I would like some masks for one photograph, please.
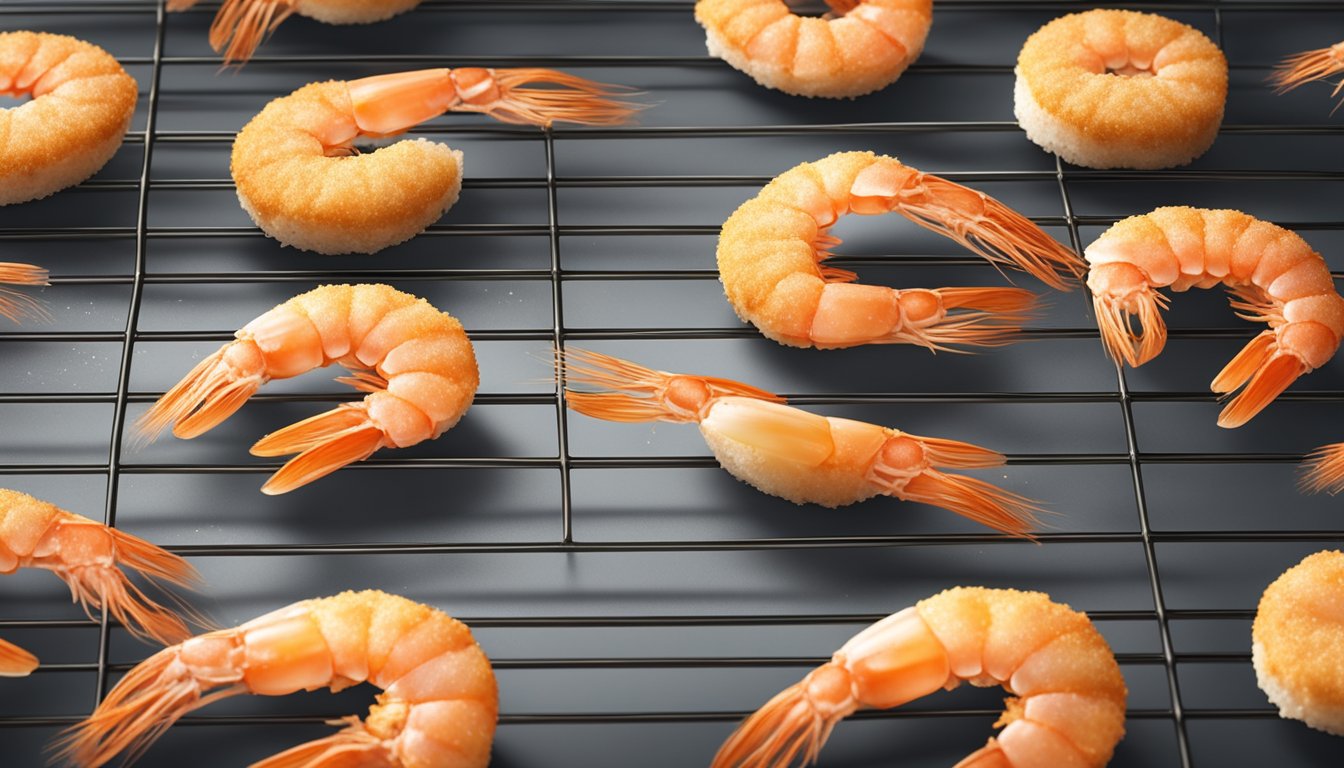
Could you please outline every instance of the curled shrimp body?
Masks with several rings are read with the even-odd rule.
[[[798,166],[778,176],[734,212],[722,228],[717,251],[721,282],[736,313],[771,339],[790,346],[836,348],[872,343],[912,343],[939,350],[958,345],[994,346],[1005,343],[1031,310],[1035,295],[1018,288],[897,289],[856,284],[857,274],[821,264],[840,241],[827,233],[840,217],[849,213],[873,215],[895,212],[928,229],[952,239],[993,263],[1018,267],[1053,287],[1064,290],[1086,270],[1082,260],[1027,219],[983,193],[903,165],[897,159],[868,152],[844,152]]]
[[[225,64],[248,61],[264,39],[274,32],[284,20],[295,14],[333,25],[366,24],[386,20],[416,7],[422,0],[224,0],[209,29],[209,42],[214,51],[223,53]],[[167,11],[184,11],[196,5],[199,0],[167,0]]]
[[[124,751],[133,760],[181,716],[217,700],[241,694],[276,696],[328,687],[334,692],[366,681],[384,690],[366,718],[346,717],[347,727],[334,735],[303,744],[254,764],[252,768],[403,768],[481,768],[488,763],[498,712],[498,692],[491,664],[466,625],[437,610],[396,595],[370,590],[301,601],[233,628],[204,634],[163,650],[136,666],[118,683],[89,718],[73,728],[65,738],[62,753],[76,765],[91,768],[105,764]]]
[[[1325,79],[1344,73],[1344,41],[1325,48],[1308,51],[1291,56],[1278,65],[1270,79],[1280,93],[1287,92],[1307,83]],[[1331,95],[1338,96],[1344,89],[1344,80],[1336,85]]]
[[[739,727],[717,753],[711,768],[784,768],[800,755],[805,762],[814,762],[836,723],[861,708],[889,709],[964,682],[980,687],[1001,685],[1013,695],[996,725],[1004,729],[985,746],[957,764],[958,768],[1088,768],[1105,765],[1123,734],[1127,688],[1110,648],[1085,614],[1050,600],[1044,593],[960,586],[943,592],[879,621],[853,637],[827,662],[765,704]]]
[[[1324,364],[1334,355],[1344,334],[1344,298],[1337,293],[1325,261],[1297,234],[1239,211],[1165,207],[1115,223],[1084,251],[1091,268],[1087,279],[1103,341],[1113,357],[1136,367],[1157,356],[1164,347],[1167,329],[1159,311],[1169,300],[1156,289],[1167,287],[1176,292],[1225,284],[1241,317],[1267,323],[1269,327],[1245,346],[1211,382],[1212,391],[1227,396],[1241,388],[1219,415],[1219,427],[1238,427],[1253,417],[1299,377]]]
[[[31,100],[11,109],[0,108],[0,206],[39,199],[91,177],[106,164],[119,149],[133,116],[139,87],[115,59],[102,48],[69,36],[27,31],[0,32],[0,95],[19,97],[31,96]]]
[[[193,586],[199,578],[194,568],[183,559],[137,537],[67,511],[23,493],[0,488],[0,574],[10,574],[21,568],[41,568],[53,572],[69,585],[73,597],[91,618],[104,607],[135,636],[165,643],[176,642],[191,635],[183,619],[170,610],[156,603],[129,580],[123,569],[135,571],[154,584],[156,580],[183,587]],[[0,676],[25,676],[38,665],[36,657],[0,639]]]
[[[945,508],[1008,534],[1028,537],[1040,508],[1030,500],[974,478],[942,472],[943,468],[976,468],[1002,465],[1002,454],[964,442],[919,436],[855,420],[819,416],[784,404],[784,398],[732,380],[657,371],[591,351],[569,349],[563,357],[567,381],[602,388],[595,392],[566,390],[567,406],[590,417],[619,422],[667,421],[696,423],[716,458],[730,474],[764,492],[799,504],[812,503],[833,508],[884,495]]]
[[[250,449],[255,456],[277,456],[298,453],[261,487],[264,494],[284,493],[369,456],[381,447],[405,447],[436,438],[456,424],[471,403],[480,380],[473,348],[459,321],[423,300],[385,285],[326,285],[290,299],[242,327],[234,340],[203,360],[149,409],[135,424],[143,437],[151,438],[171,424],[177,437],[188,439],[201,435],[226,419],[267,381],[292,377],[336,362],[353,373],[338,380],[368,394],[358,403],[348,403],[265,436]]]
[[[27,317],[44,319],[49,315],[40,301],[20,292],[4,286],[8,285],[42,286],[48,284],[48,274],[45,269],[27,264],[7,262],[0,262],[0,315],[16,323]]]
[[[782,0],[697,0],[694,17],[706,30],[709,53],[752,77],[758,84],[799,96],[845,98],[867,94],[893,83],[921,53],[932,22],[932,0],[826,0],[832,11],[826,18],[800,17]]]
[[[426,139],[404,140],[365,154],[354,148],[356,138],[392,136],[448,111],[484,113],[504,122],[547,125],[556,120],[587,124],[615,124],[628,120],[637,107],[609,98],[614,88],[551,69],[425,69],[346,81],[315,82],[269,103],[236,137],[231,156],[231,171],[242,206],[266,234],[294,247],[326,254],[371,253],[404,241],[423,231],[457,201],[462,181],[462,153]],[[533,84],[550,84],[555,88],[534,88]]]

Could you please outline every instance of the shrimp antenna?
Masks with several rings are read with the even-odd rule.
[[[41,301],[19,292],[0,286],[0,315],[14,322],[18,322],[25,318],[32,318],[45,321],[50,319],[50,315]],[[0,283],[19,285],[44,286],[49,284],[47,270],[33,265],[14,263],[0,263]]]
[[[1285,93],[1307,83],[1327,78],[1344,72],[1344,41],[1330,47],[1303,52],[1288,57],[1278,65],[1268,79],[1276,87],[1276,93]],[[1337,84],[1331,95],[1337,97],[1344,89],[1344,80]],[[1335,110],[1339,108],[1340,104],[1336,104]]]
[[[225,0],[209,28],[209,42],[214,51],[223,53],[225,67],[237,63],[241,66],[251,58],[260,44],[271,35],[282,22],[295,12],[293,0]],[[169,3],[168,10],[184,9],[194,4],[196,0],[175,0]]]
[[[610,126],[629,123],[636,114],[650,106],[613,98],[619,93],[634,94],[635,90],[624,86],[600,83],[567,73],[545,68],[506,68],[492,70],[494,80],[500,91],[500,99],[485,105],[460,104],[453,107],[453,111],[479,111],[503,122],[544,126],[560,121],[592,126]],[[531,87],[537,84],[555,86],[547,88]]]

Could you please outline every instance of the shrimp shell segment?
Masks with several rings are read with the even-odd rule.
[[[1087,167],[1151,169],[1184,165],[1205,152],[1215,140],[1223,115],[1228,88],[1228,66],[1222,51],[1204,34],[1189,26],[1158,15],[1120,10],[1093,10],[1054,19],[1028,38],[1018,58],[1014,96],[1015,114],[1030,140],[1071,163]]]
[[[261,488],[267,494],[284,493],[369,456],[381,447],[406,447],[437,437],[455,425],[470,405],[480,380],[473,348],[460,322],[421,299],[385,285],[326,285],[292,298],[252,321],[235,334],[236,339],[202,361],[135,422],[141,438],[151,439],[170,424],[175,435],[186,440],[207,432],[240,408],[267,381],[295,376],[337,362],[352,373],[337,380],[367,394],[361,401],[344,405],[266,435],[251,448],[254,456],[296,455]]]
[[[484,768],[488,763],[498,715],[498,689],[491,665],[466,625],[437,610],[399,596],[369,590],[298,602],[236,627],[198,636],[154,654],[123,677],[89,718],[72,728],[61,740],[61,756],[84,768],[97,768],[124,752],[128,761],[138,757],[181,716],[220,699],[242,694],[275,696],[327,688],[335,692],[366,681],[384,690],[366,718],[346,717],[341,732],[296,747],[253,764],[252,768],[305,768],[366,766],[384,768]]]
[[[966,682],[978,687],[1001,685],[1013,695],[995,726],[1004,729],[985,746],[958,763],[958,768],[1092,768],[1106,765],[1123,734],[1127,689],[1111,649],[1086,616],[1037,592],[960,586],[945,591],[871,625],[844,644],[828,662],[770,700],[740,725],[716,754],[711,768],[784,768],[800,757],[804,764],[814,762],[837,723],[862,708],[889,709]]]
[[[0,32],[0,94],[15,97],[32,96],[31,100],[12,108],[0,108],[0,206],[39,199],[89,178],[104,166],[120,148],[133,115],[139,87],[116,60],[102,48],[69,36],[27,31]]]
[[[1335,289],[1326,261],[1295,233],[1239,211],[1167,206],[1117,222],[1084,250],[1091,268],[1087,278],[1103,342],[1113,358],[1136,367],[1159,355],[1165,345],[1166,328],[1160,312],[1169,300],[1156,289],[1167,287],[1176,292],[1224,284],[1232,295],[1231,305],[1242,318],[1266,323],[1269,327],[1250,342],[1211,382],[1212,391],[1233,397],[1219,416],[1219,426],[1234,427],[1244,424],[1301,376],[1323,365],[1334,356],[1344,335],[1344,299]]]
[[[185,560],[142,539],[65,510],[21,492],[0,488],[0,574],[10,574],[23,567],[49,570],[68,584],[72,597],[92,619],[105,605],[110,615],[136,637],[163,643],[177,642],[191,635],[185,622],[175,611],[157,603],[128,578],[127,572],[135,572],[155,587],[167,584],[191,588],[200,581],[196,570]],[[23,676],[37,666],[37,658],[0,639],[0,676]],[[170,600],[191,620],[205,625],[204,618],[169,596]]]
[[[826,0],[834,13],[824,18],[797,16],[783,0],[697,0],[695,18],[706,30],[708,51],[764,86],[795,95],[813,97],[850,98],[877,91],[896,81],[921,52],[932,21],[932,0]]]
[[[821,264],[840,241],[828,233],[842,215],[899,213],[919,225],[954,240],[996,265],[1022,269],[1050,286],[1066,291],[1086,270],[1081,259],[1026,218],[983,193],[903,165],[894,158],[867,152],[843,152],[787,170],[736,210],[722,227],[717,250],[720,276],[727,298],[740,318],[755,325],[766,337],[793,347],[839,348],[871,343],[911,343],[942,351],[964,346],[996,346],[1006,343],[1031,313],[1035,295],[1019,288],[955,288],[902,290],[855,284],[857,274]]]

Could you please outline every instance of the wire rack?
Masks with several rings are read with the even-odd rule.
[[[779,348],[737,322],[722,299],[712,258],[716,230],[729,211],[780,170],[844,148],[874,148],[998,196],[1077,248],[1118,218],[1169,203],[1237,207],[1301,231],[1339,269],[1344,138],[1323,85],[1275,98],[1261,82],[1279,56],[1344,38],[1343,2],[1181,2],[1122,6],[1160,11],[1203,29],[1227,51],[1233,73],[1227,118],[1215,149],[1188,168],[1159,172],[1096,172],[1069,167],[1029,145],[1011,117],[1011,67],[1023,38],[1046,20],[1089,4],[940,0],[928,50],[895,87],[854,102],[807,101],[765,91],[706,54],[688,1],[435,2],[383,25],[341,29],[292,18],[241,73],[219,74],[204,35],[217,3],[177,16],[143,0],[0,2],[0,28],[69,32],[109,48],[137,78],[143,93],[126,146],[97,178],[45,201],[0,209],[3,257],[50,267],[53,323],[0,331],[0,472],[5,483],[164,544],[195,562],[209,583],[200,603],[226,626],[295,600],[349,588],[379,587],[434,604],[468,621],[497,666],[503,706],[495,766],[703,766],[735,722],[871,621],[954,583],[1041,589],[1091,614],[1116,650],[1131,690],[1128,730],[1113,765],[1338,765],[1340,742],[1277,718],[1256,689],[1248,654],[1250,618],[1262,587],[1301,556],[1344,540],[1336,501],[1293,491],[1294,464],[1312,447],[1344,438],[1331,416],[1344,396],[1338,363],[1312,374],[1244,429],[1219,431],[1206,381],[1254,332],[1212,294],[1179,297],[1166,354],[1140,371],[1119,371],[1102,355],[1085,297],[1061,294],[1022,345],[966,358],[899,348],[820,353]],[[463,200],[425,235],[374,257],[313,257],[264,239],[238,209],[226,168],[232,134],[268,100],[311,80],[467,64],[556,67],[645,89],[655,105],[634,128],[533,130],[451,115],[415,130],[466,151]],[[209,437],[132,449],[123,428],[198,358],[267,307],[324,281],[388,281],[462,317],[482,359],[482,393],[462,424],[436,442],[378,456],[284,498],[254,491],[275,465],[245,454],[254,438],[350,395],[316,375],[276,384]],[[883,499],[836,511],[797,507],[756,493],[719,471],[693,429],[603,424],[565,413],[543,361],[554,344],[581,344],[663,368],[742,378],[817,410],[985,444],[1010,454],[1009,467],[983,476],[1058,510],[1040,546],[1002,539],[942,511]],[[0,633],[41,653],[45,665],[29,678],[0,683],[0,737],[10,765],[39,765],[43,744],[94,706],[118,675],[149,652],[112,623],[84,619],[49,575],[24,573],[0,579]],[[364,710],[369,691],[224,701],[182,721],[142,760],[144,765],[241,765],[330,730],[325,719]],[[949,764],[983,742],[1000,706],[998,691],[956,690],[892,712],[863,713],[838,729],[821,765]],[[844,222],[841,265],[894,285],[1003,284],[992,267],[892,216]]]

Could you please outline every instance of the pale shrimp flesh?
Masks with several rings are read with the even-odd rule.
[[[1270,78],[1278,93],[1285,93],[1307,83],[1334,77],[1344,73],[1344,41],[1328,47],[1304,52],[1289,57],[1276,67],[1275,72]],[[1344,80],[1340,80],[1332,91],[1331,96],[1338,96],[1344,89]]]
[[[50,315],[40,301],[18,291],[5,287],[5,285],[43,286],[49,285],[47,270],[33,265],[0,261],[0,315],[16,323],[26,318],[47,319]]]
[[[497,683],[490,663],[466,625],[433,608],[393,594],[369,590],[301,601],[238,626],[201,635],[165,649],[134,667],[111,691],[89,718],[74,727],[62,740],[61,755],[82,768],[97,768],[123,753],[132,761],[180,717],[213,702],[240,694],[275,696],[327,688],[335,692],[367,681],[383,691],[365,720],[350,715],[345,729],[254,763],[251,768],[482,768],[488,764],[498,713]]]
[[[957,764],[957,768],[1093,768],[1106,765],[1123,734],[1127,689],[1111,649],[1086,615],[1037,592],[959,586],[940,593],[871,625],[844,644],[830,660],[769,701],[740,725],[715,756],[712,768],[784,768],[800,755],[805,763],[814,762],[838,721],[863,708],[888,709],[967,682],[978,687],[1001,685],[1013,695],[995,726],[1004,729],[986,745]]]
[[[0,206],[43,198],[91,177],[113,157],[122,144],[133,115],[139,88],[114,57],[98,46],[69,36],[27,31],[0,32],[0,95],[32,99],[12,108],[0,108]]]
[[[67,583],[74,599],[91,618],[104,608],[134,636],[163,643],[177,642],[191,635],[186,624],[178,613],[155,602],[130,580],[125,571],[133,571],[154,585],[196,586],[199,578],[194,568],[182,558],[137,537],[67,511],[23,493],[0,488],[0,574],[10,574],[21,568],[39,568],[51,571]],[[0,676],[25,676],[38,665],[36,657],[0,639]],[[205,623],[199,615],[178,603],[178,610],[197,623]]]
[[[1238,391],[1219,415],[1218,426],[1232,428],[1246,423],[1298,378],[1331,360],[1344,336],[1344,298],[1336,292],[1326,261],[1295,233],[1236,210],[1214,210],[1185,207],[1165,207],[1117,222],[1084,250],[1091,269],[1087,278],[1103,343],[1113,357],[1136,367],[1156,357],[1165,346],[1166,328],[1159,310],[1166,307],[1169,299],[1156,289],[1167,287],[1176,292],[1224,284],[1233,297],[1231,304],[1240,317],[1270,326],[1242,349],[1211,382],[1212,391],[1226,396]]]
[[[884,495],[947,509],[1007,534],[1031,538],[1030,530],[1042,510],[1035,502],[978,479],[942,471],[949,468],[984,468],[1004,464],[1004,455],[969,443],[909,434],[899,430],[843,418],[825,417],[785,405],[783,397],[728,379],[661,372],[588,350],[569,349],[562,355],[563,369],[567,382],[598,388],[596,392],[566,389],[567,406],[583,414],[606,421],[696,423],[719,463],[731,474],[761,491],[799,504],[812,503],[833,508]]]
[[[209,29],[209,43],[217,53],[222,52],[225,64],[244,63],[253,56],[258,46],[273,33],[284,20],[295,14],[333,25],[366,24],[386,20],[416,7],[422,0],[224,0]],[[167,0],[167,11],[184,11],[194,6],[200,0]]]
[[[588,125],[612,125],[628,121],[640,106],[613,98],[620,87],[597,83],[566,73],[545,69],[439,68],[374,76],[356,80],[313,83],[272,101],[239,132],[231,154],[231,171],[242,206],[264,233],[287,245],[324,254],[373,253],[421,233],[458,200],[463,174],[462,153],[427,139],[403,140],[367,153],[356,148],[355,140],[393,136],[446,112],[479,112],[505,122],[545,126],[557,120]]]
[[[832,11],[824,17],[802,17],[793,12],[784,0],[697,0],[694,17],[706,29],[708,52],[748,75],[762,85],[796,95],[814,97],[851,98],[876,91],[896,81],[921,52],[932,22],[932,0],[825,0]]]
[[[740,206],[722,227],[717,252],[721,281],[736,314],[775,341],[795,347],[839,348],[874,343],[912,343],[936,350],[1006,344],[1029,316],[1036,296],[1020,288],[899,289],[857,284],[857,274],[823,264],[840,241],[828,232],[845,214],[875,215],[896,212],[925,228],[952,239],[996,265],[1022,269],[1051,287],[1066,291],[1085,271],[1083,260],[1028,219],[985,194],[870,152],[844,152],[798,166],[773,179],[757,196]]]
[[[203,360],[135,422],[141,436],[150,439],[171,424],[175,436],[188,440],[207,432],[235,412],[268,381],[293,377],[336,362],[352,373],[337,380],[367,394],[360,402],[346,403],[265,436],[250,449],[254,455],[271,457],[298,453],[261,487],[264,494],[282,494],[369,456],[381,447],[404,448],[437,437],[455,425],[470,405],[480,380],[474,350],[460,322],[421,299],[385,285],[325,285],[284,302],[241,328],[234,340]]]

